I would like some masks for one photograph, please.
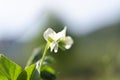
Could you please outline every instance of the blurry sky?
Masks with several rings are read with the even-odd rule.
[[[18,37],[27,35],[29,37],[33,37],[31,36],[37,34],[38,28],[42,27],[43,26],[39,26],[46,20],[46,15],[48,11],[52,11],[66,23],[71,31],[74,31],[75,34],[85,34],[97,29],[101,28],[100,24],[101,25],[105,25],[118,22],[120,19],[120,0],[0,0],[0,39],[7,38]]]

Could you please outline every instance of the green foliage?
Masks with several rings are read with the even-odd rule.
[[[55,80],[56,78],[54,69],[49,66],[45,65],[47,66],[42,67],[41,72],[41,79],[46,80]]]
[[[40,71],[41,71],[41,74],[40,75],[42,80],[55,80],[56,78],[56,74],[55,70],[51,67],[49,65],[53,64],[55,62],[54,58],[50,56],[46,56],[44,61],[44,65],[42,67]]]
[[[55,63],[55,59],[51,56],[46,56],[45,58],[45,62],[44,60],[45,64],[47,64],[49,65]]]
[[[37,61],[33,64],[29,66],[27,66],[24,70],[18,65],[6,58],[4,55],[0,54],[0,80],[50,80],[55,80],[56,78],[55,74],[55,70],[49,66],[46,65],[50,64],[54,62],[54,59],[52,57],[48,56],[46,57],[44,63],[45,63],[41,70],[41,75],[40,74],[40,70],[39,65],[40,67],[39,61]],[[41,79],[40,79],[40,75],[41,77]]]
[[[40,75],[36,68],[36,64],[34,64],[30,66],[25,68],[25,69],[19,76],[17,80],[39,80],[40,79]]]
[[[18,65],[11,61],[1,54],[0,55],[0,80],[16,80],[19,75],[22,71],[22,68],[18,66]]]
[[[51,56],[46,56],[44,61],[43,64],[42,69],[39,71],[41,71],[39,76],[41,77],[40,80],[55,80],[56,79],[55,70],[51,67],[49,66],[54,63],[55,63],[55,61],[53,57]],[[40,60],[42,55],[40,49],[41,48],[36,48],[28,61],[27,66],[30,66],[28,67],[22,72],[21,77],[25,75],[27,75],[27,72],[31,70],[31,72],[30,73],[33,71],[34,71],[35,66],[34,65],[36,63]],[[31,80],[33,79],[30,79],[30,76],[29,77],[29,79],[27,79],[23,77],[22,80]],[[33,76],[34,78],[34,75],[30,74],[29,73],[29,75]],[[20,80],[22,78],[18,79]],[[32,63],[33,65],[31,65]],[[36,80],[38,80],[37,78]]]
[[[11,61],[1,54],[0,55],[0,80],[40,80],[40,75],[39,62],[35,63],[37,64],[32,64],[32,65],[27,67],[23,70],[20,66]]]
[[[55,72],[55,70],[49,66],[47,65],[53,63],[54,61],[54,59],[52,57],[48,56],[46,57],[44,63],[47,63],[45,64],[44,64],[41,70],[40,70],[39,66],[40,66],[39,61],[37,61],[33,64],[29,66],[27,66],[24,70],[18,65],[6,58],[4,55],[0,54],[0,80],[54,80],[56,79]],[[41,73],[40,75],[40,71],[41,71]],[[41,75],[41,79],[40,78]]]

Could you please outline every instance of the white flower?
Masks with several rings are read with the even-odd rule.
[[[50,43],[50,46],[49,46],[52,53],[53,49],[56,54],[58,51],[58,47],[61,47],[67,49],[71,48],[72,44],[73,44],[73,40],[70,36],[66,36],[66,29],[68,28],[64,27],[64,29],[60,32],[56,33],[53,29],[49,28],[45,31],[43,37],[44,35],[45,40]]]

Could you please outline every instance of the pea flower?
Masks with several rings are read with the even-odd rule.
[[[73,43],[73,39],[69,36],[66,36],[66,31],[67,27],[63,27],[65,28],[61,31],[57,33],[53,30],[54,29],[49,28],[45,31],[43,37],[44,35],[44,39],[51,45],[49,45],[51,53],[54,49],[55,54],[56,53],[58,52],[58,47],[66,49],[72,48],[71,47]]]

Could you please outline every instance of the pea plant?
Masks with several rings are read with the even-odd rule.
[[[18,65],[4,56],[3,54],[0,54],[0,80],[55,80],[56,78],[55,74],[56,74],[55,70],[51,67],[48,65],[51,64],[53,60],[54,61],[53,57],[47,55],[48,53],[49,48],[51,50],[49,51],[56,53],[58,52],[58,48],[65,49],[63,50],[68,49],[70,49],[73,43],[74,43],[73,39],[69,36],[66,36],[66,31],[67,27],[63,27],[65,28],[61,31],[57,33],[53,30],[54,29],[49,28],[44,32],[43,36],[46,41],[46,45],[44,49],[43,53],[40,59],[35,60],[35,56],[36,57],[40,54],[38,53],[37,55],[33,54],[30,59],[29,59],[27,64],[25,68],[24,69],[22,68]]]

